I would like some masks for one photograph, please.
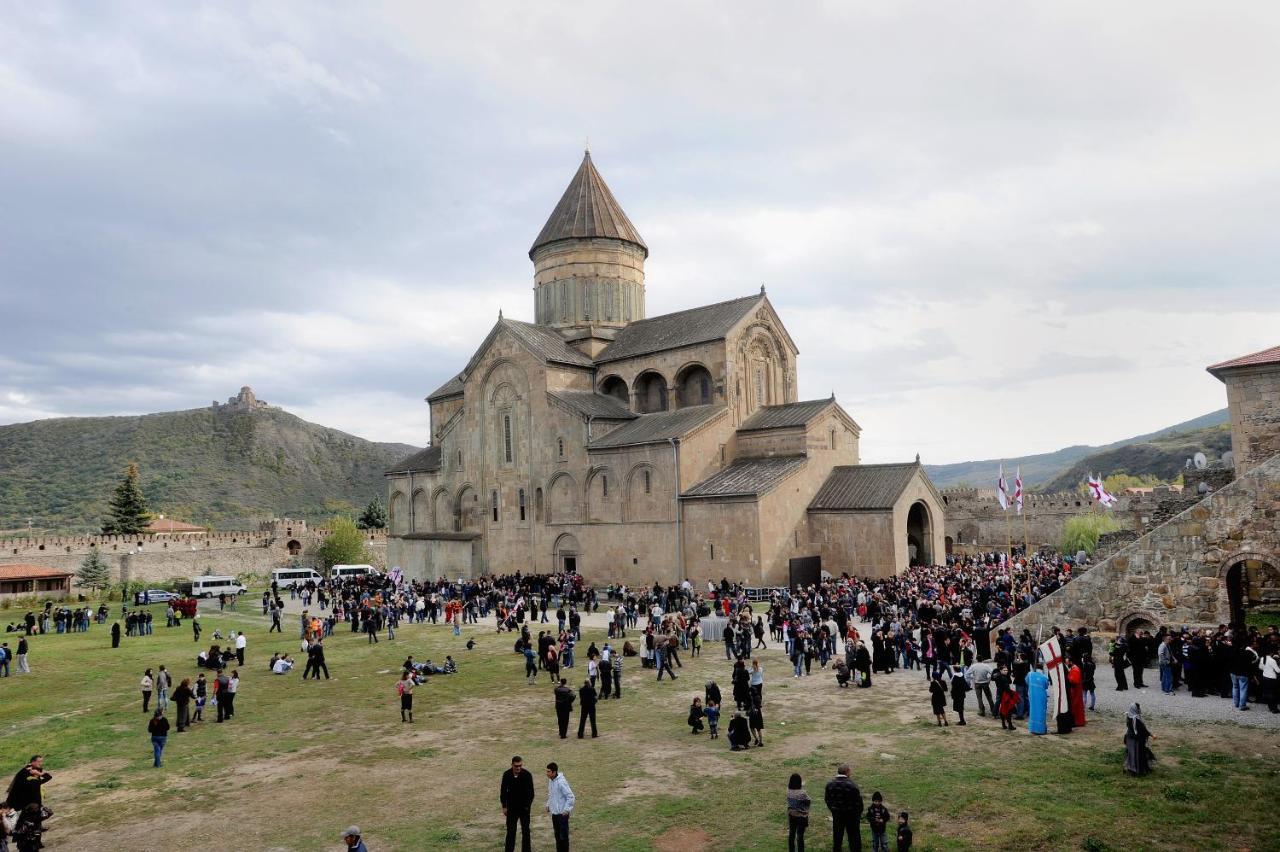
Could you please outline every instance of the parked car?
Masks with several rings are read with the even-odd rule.
[[[151,589],[142,591],[135,592],[134,600],[136,605],[143,605],[146,603],[163,603],[177,599],[181,596],[173,592],[162,590]]]

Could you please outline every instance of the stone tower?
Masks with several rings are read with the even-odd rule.
[[[558,329],[571,342],[592,356],[611,341],[616,330],[635,320],[644,318],[644,262],[648,253],[646,244],[621,208],[586,152],[582,163],[528,253],[535,266],[535,314],[537,323]]]
[[[1280,452],[1280,345],[1211,366],[1206,369],[1226,385],[1235,471],[1238,477]]]

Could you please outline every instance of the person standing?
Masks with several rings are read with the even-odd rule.
[[[589,717],[592,731],[591,737],[595,739],[598,735],[596,719],[596,706],[597,696],[596,691],[590,680],[584,680],[583,685],[578,692],[579,696],[580,716],[578,735],[579,739],[584,738],[585,727]]]
[[[1141,776],[1150,773],[1152,756],[1147,744],[1152,736],[1144,724],[1138,703],[1132,703],[1126,714],[1126,732],[1124,738],[1126,750],[1125,771],[1133,775]]]
[[[120,643],[121,633],[120,623],[117,621],[113,623],[111,630],[112,648],[118,648]]]
[[[621,684],[623,665],[623,654],[619,651],[615,651],[612,656],[611,665],[613,676],[613,699],[621,699]]]
[[[177,732],[184,732],[190,725],[190,706],[195,694],[192,689],[190,679],[183,679],[174,692],[173,699],[177,707],[177,718],[176,722]]]
[[[400,699],[400,707],[402,722],[413,723],[413,693],[416,683],[410,670],[406,669],[402,673],[401,678],[396,686]]]
[[[38,754],[32,756],[29,762],[16,773],[9,786],[8,803],[16,811],[21,813],[30,803],[42,807],[42,786],[52,780],[53,776],[44,770],[44,757]]]
[[[245,656],[247,644],[247,638],[242,630],[235,635],[235,651],[239,666],[245,665]]]
[[[166,670],[165,666],[161,665],[155,679],[157,709],[164,710],[168,708],[169,692],[171,685],[171,677]]]
[[[194,641],[199,643],[202,630],[197,616],[194,616],[192,620],[192,625]]]
[[[239,681],[238,670],[233,670],[228,678],[226,697],[227,697],[226,714],[228,720],[234,716],[235,708],[235,702],[238,692]]]
[[[17,671],[19,674],[24,673],[30,673],[28,661],[29,644],[26,637],[22,636],[19,640],[16,648],[17,662]]]
[[[1173,694],[1173,672],[1175,660],[1173,645],[1173,638],[1172,634],[1166,634],[1158,649],[1157,654],[1162,692],[1166,694]]]
[[[808,825],[811,802],[809,795],[803,788],[803,782],[801,776],[797,773],[793,773],[790,777],[788,784],[787,803],[788,825],[788,852],[805,852],[804,835]]]
[[[516,828],[520,827],[522,838],[522,852],[531,852],[530,825],[530,812],[534,799],[534,787],[532,777],[529,773],[524,771],[522,757],[514,756],[511,761],[511,766],[502,776],[500,790],[500,800],[503,814],[506,820],[505,852],[514,852]]]
[[[162,753],[166,743],[170,725],[164,714],[163,709],[157,707],[152,718],[147,725],[153,746],[154,760],[153,767],[162,767]]]
[[[832,815],[833,827],[833,852],[840,852],[846,834],[848,835],[849,847],[854,852],[861,852],[860,822],[863,811],[863,801],[859,789],[849,776],[850,770],[848,764],[843,764],[838,768],[837,775],[825,786],[825,803]]]
[[[1128,691],[1128,684],[1125,669],[1130,665],[1126,643],[1123,637],[1117,636],[1113,644],[1109,655],[1116,683],[1116,691]]]
[[[554,690],[555,709],[557,717],[559,739],[566,739],[573,705],[575,698],[573,691],[567,684],[567,679],[561,678]]]
[[[227,690],[229,683],[229,679],[221,668],[216,673],[214,681],[214,693],[213,700],[217,708],[216,723],[222,723],[230,715],[228,711],[230,701],[227,696]]]
[[[151,669],[147,667],[140,681],[140,686],[143,704],[142,708],[144,713],[150,712],[149,704],[153,693],[154,683]]]
[[[564,775],[559,772],[557,762],[547,763],[546,772],[548,783],[547,811],[551,817],[557,852],[569,852],[570,847],[569,830],[569,819],[576,800],[575,796]]]
[[[950,690],[953,710],[959,715],[958,725],[963,726],[967,724],[964,715],[964,708],[968,684],[964,676],[962,667],[957,666],[952,671]]]

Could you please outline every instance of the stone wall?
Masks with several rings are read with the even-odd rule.
[[[1220,378],[1225,381],[1232,434],[1232,446],[1236,473],[1242,474],[1258,463],[1280,452],[1280,369],[1274,363],[1224,371]]]
[[[1154,626],[1213,626],[1231,621],[1226,577],[1233,567],[1249,565],[1252,597],[1256,602],[1280,601],[1280,454],[1142,536],[1051,595],[1001,625],[1019,631],[1026,627],[1045,635],[1053,624],[1065,629],[1084,626],[1111,632],[1139,620]]]
[[[304,521],[265,523],[259,530],[222,532],[188,536],[147,535],[125,536],[57,536],[0,540],[0,564],[29,564],[76,571],[92,549],[96,548],[110,567],[112,582],[159,582],[179,577],[192,578],[206,573],[232,575],[246,574],[268,575],[272,569],[288,566],[296,558],[307,564],[315,564],[315,550],[329,532],[322,528],[308,528]],[[377,568],[385,565],[386,537],[381,531],[367,533],[366,545]],[[297,557],[290,553],[289,544],[294,542],[301,551]]]

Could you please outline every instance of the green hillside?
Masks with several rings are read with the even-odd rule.
[[[29,518],[35,531],[97,532],[110,493],[130,461],[139,464],[142,487],[154,512],[185,521],[226,529],[242,528],[264,517],[287,516],[318,520],[367,503],[372,496],[384,494],[383,470],[416,450],[409,445],[376,443],[308,422],[277,408],[246,410],[223,406],[140,416],[55,419],[0,426],[0,530],[26,530]]]
[[[1194,432],[1227,423],[1227,410],[1222,409],[1148,434],[1126,439],[1104,446],[1075,445],[1052,452],[1013,458],[1004,460],[1006,472],[1011,482],[1015,470],[1020,466],[1025,487],[1043,491],[1056,490],[1051,484],[1095,454],[1155,440],[1171,435]],[[980,488],[994,488],[998,477],[999,459],[982,460],[939,465],[925,465],[926,470],[934,484],[941,488],[964,485]],[[1125,472],[1107,467],[1105,473]],[[1095,465],[1094,473],[1101,469]],[[1180,467],[1185,458],[1178,461]]]
[[[1115,474],[1149,475],[1166,482],[1175,479],[1184,470],[1187,459],[1193,457],[1196,452],[1204,452],[1211,462],[1219,459],[1223,453],[1231,449],[1230,425],[1222,424],[1190,431],[1163,435],[1153,439],[1102,450],[1086,456],[1044,486],[1045,491],[1063,491],[1072,489],[1086,480],[1090,473],[1108,476]]]

